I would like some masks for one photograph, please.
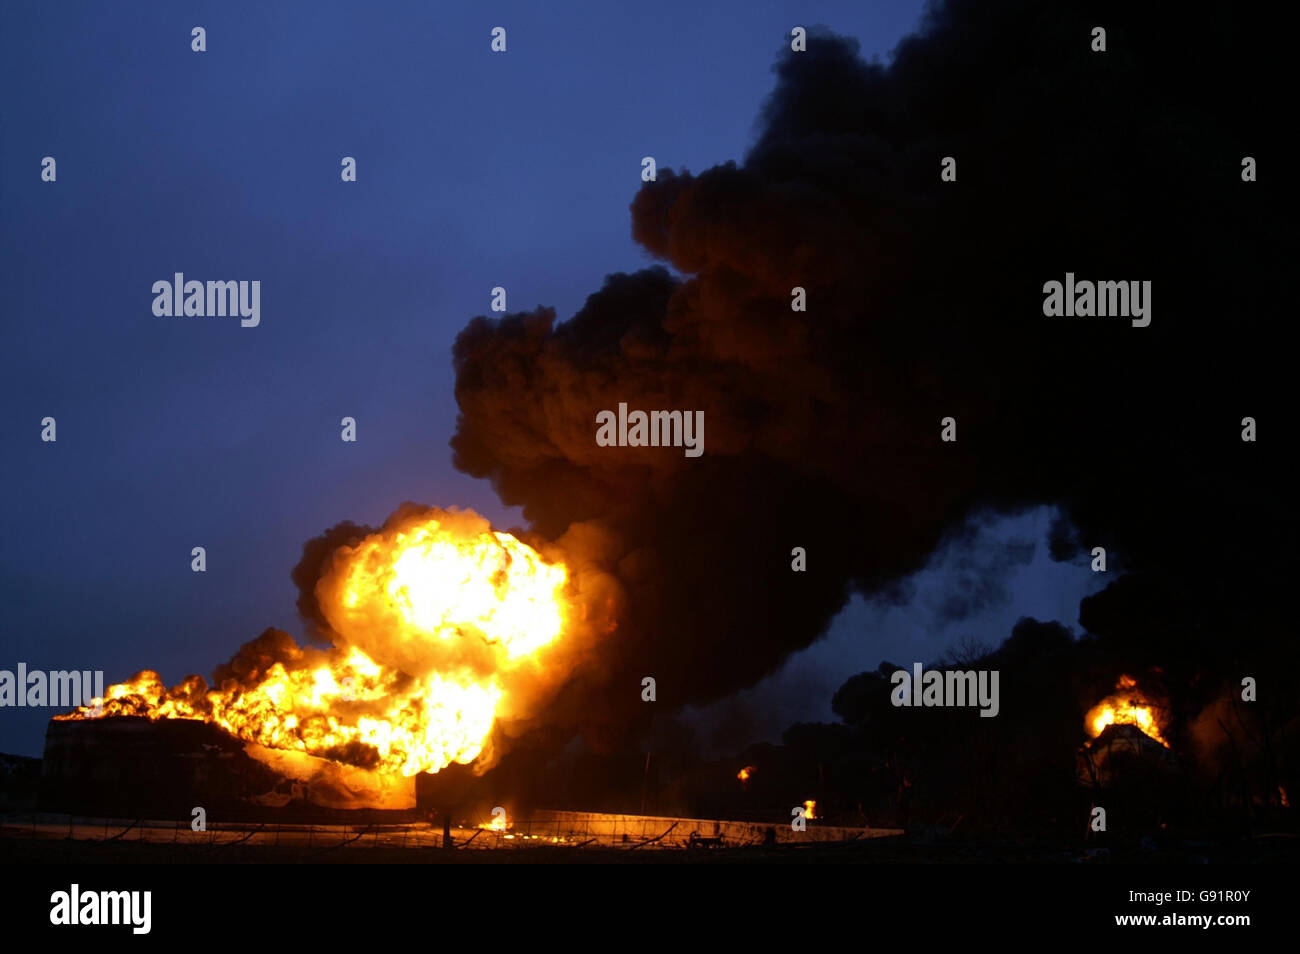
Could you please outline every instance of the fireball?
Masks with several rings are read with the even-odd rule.
[[[195,719],[215,723],[236,737],[272,749],[288,750],[404,776],[438,771],[453,763],[470,764],[483,754],[502,705],[516,685],[534,685],[548,648],[561,641],[572,609],[566,598],[567,570],[508,533],[495,531],[474,514],[431,511],[336,550],[316,587],[317,600],[338,638],[332,651],[277,647],[285,658],[212,689],[196,675],[167,690],[156,673],[147,670],[105,692],[105,698],[60,719],[134,714],[152,719]]]
[[[1137,690],[1136,679],[1122,674],[1117,682],[1116,691],[1089,710],[1085,721],[1089,732],[1095,739],[1110,724],[1133,725],[1144,734],[1167,748],[1168,743],[1162,734],[1155,707],[1145,700]]]

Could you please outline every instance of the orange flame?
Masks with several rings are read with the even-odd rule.
[[[805,819],[814,820],[818,817],[815,812],[816,806],[816,800],[807,800],[804,802],[805,812]]]
[[[1122,674],[1117,682],[1116,691],[1091,708],[1084,719],[1091,735],[1095,738],[1111,724],[1130,725],[1134,726],[1147,736],[1168,748],[1168,743],[1162,734],[1161,727],[1154,707],[1138,693],[1136,679]]]
[[[736,777],[743,783],[749,780],[754,770],[754,766],[744,766],[738,773]]]
[[[537,690],[546,650],[561,640],[572,609],[565,595],[568,571],[511,535],[495,531],[472,513],[431,511],[397,529],[387,529],[336,551],[316,587],[316,597],[340,644],[330,651],[294,648],[287,659],[267,666],[250,686],[232,679],[210,691],[202,677],[192,676],[170,690],[149,670],[107,690],[101,713],[92,705],[58,718],[134,715],[157,719],[195,719],[215,723],[234,736],[273,749],[291,750],[405,776],[438,771],[452,763],[470,764],[484,752],[500,709],[515,695]]]

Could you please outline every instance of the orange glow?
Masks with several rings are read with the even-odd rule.
[[[1089,710],[1085,720],[1088,731],[1095,738],[1111,724],[1133,725],[1144,734],[1168,748],[1168,743],[1162,733],[1156,709],[1137,691],[1136,680],[1126,675],[1121,675],[1117,683],[1116,691]]]
[[[818,818],[815,812],[816,806],[816,800],[807,800],[804,802],[805,812],[805,818],[812,820]]]
[[[750,778],[754,770],[754,766],[744,766],[738,773],[736,777],[743,782],[747,782]]]
[[[434,521],[388,538],[379,534],[368,538],[352,551],[342,597],[342,609],[349,618],[396,608],[411,640],[453,640],[473,630],[482,640],[500,647],[509,661],[525,656],[558,638],[564,624],[563,605],[557,594],[566,581],[565,567],[545,563],[537,552],[505,532],[484,533],[469,541],[459,540]]]
[[[548,676],[543,655],[561,639],[572,610],[565,594],[568,572],[510,534],[493,531],[475,514],[429,511],[398,529],[381,531],[335,551],[316,586],[316,597],[338,639],[334,650],[290,649],[285,660],[269,663],[241,682],[233,679],[211,690],[197,675],[168,690],[155,672],[146,670],[106,691],[101,714],[91,706],[57,718],[78,719],[120,715],[211,721],[238,738],[273,749],[292,750],[402,776],[438,771],[452,763],[470,764],[484,752],[503,701],[510,703],[512,690],[537,692]]]
[[[478,825],[479,828],[492,831],[506,831],[509,827],[506,815],[503,811],[502,813],[494,815],[491,821]]]

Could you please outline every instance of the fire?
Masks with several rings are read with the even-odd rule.
[[[547,564],[535,550],[505,532],[485,533],[468,542],[455,540],[435,520],[389,539],[378,535],[367,538],[353,551],[342,597],[342,610],[349,619],[395,608],[416,642],[454,640],[472,629],[485,641],[502,647],[507,660],[518,660],[557,639],[563,627],[563,606],[557,594],[567,580],[564,566]]]
[[[132,715],[158,719],[194,719],[216,723],[236,737],[273,749],[290,750],[404,776],[438,771],[452,763],[470,764],[483,753],[500,710],[516,686],[535,687],[548,648],[561,641],[572,609],[566,597],[567,570],[508,533],[494,531],[476,514],[431,511],[336,550],[316,587],[317,601],[339,639],[331,651],[276,645],[263,651],[285,657],[212,689],[197,675],[168,690],[155,672],[146,671],[106,691],[101,711],[93,704],[61,718]]]
[[[754,766],[744,766],[738,773],[736,777],[743,783],[749,780],[754,770]]]
[[[1089,710],[1086,717],[1086,724],[1091,735],[1095,738],[1110,724],[1133,725],[1144,734],[1167,748],[1169,744],[1162,735],[1155,708],[1140,696],[1136,687],[1136,679],[1122,674],[1117,682],[1116,691]]]
[[[495,815],[490,822],[483,823],[478,826],[479,828],[491,831],[506,831],[509,826],[505,813],[503,811]]]
[[[804,802],[805,814],[805,819],[813,820],[817,818],[815,811],[816,807],[816,800],[807,800]]]

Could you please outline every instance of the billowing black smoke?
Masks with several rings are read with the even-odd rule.
[[[631,202],[631,231],[645,249],[672,266],[613,276],[564,322],[550,309],[471,321],[454,344],[460,422],[452,443],[458,468],[491,481],[505,504],[520,505],[533,531],[554,540],[577,525],[600,530],[600,545],[584,555],[612,572],[627,591],[620,625],[592,665],[577,674],[552,709],[556,722],[583,726],[591,740],[642,723],[641,678],[656,677],[660,707],[709,701],[752,684],[820,635],[853,590],[870,594],[921,566],[945,533],[974,511],[1056,502],[1065,516],[1052,551],[1059,559],[1102,545],[1134,575],[1088,602],[1084,624],[1117,647],[1139,639],[1162,664],[1263,666],[1279,648],[1296,520],[1282,459],[1294,433],[1284,411],[1280,305],[1283,156],[1275,154],[1267,19],[1247,4],[1221,5],[1213,21],[1161,5],[952,0],[936,6],[887,67],[862,61],[855,41],[814,31],[804,53],[783,52],[757,139],[746,158],[695,174],[663,170]],[[704,455],[690,459],[678,448],[598,447],[595,416],[619,406],[704,412]],[[1149,328],[1121,318],[1045,318],[1042,286],[1069,273],[1086,280],[1151,281]],[[1258,160],[1259,182],[1242,182],[1241,157]],[[1258,420],[1259,442],[1240,440],[1245,416]],[[807,549],[807,572],[791,572],[792,547]],[[942,418],[956,418],[957,442],[940,441]],[[1092,51],[1092,27],[1106,27],[1107,52]],[[792,287],[806,289],[807,312],[791,311]],[[941,159],[956,159],[957,181],[940,181]]]

